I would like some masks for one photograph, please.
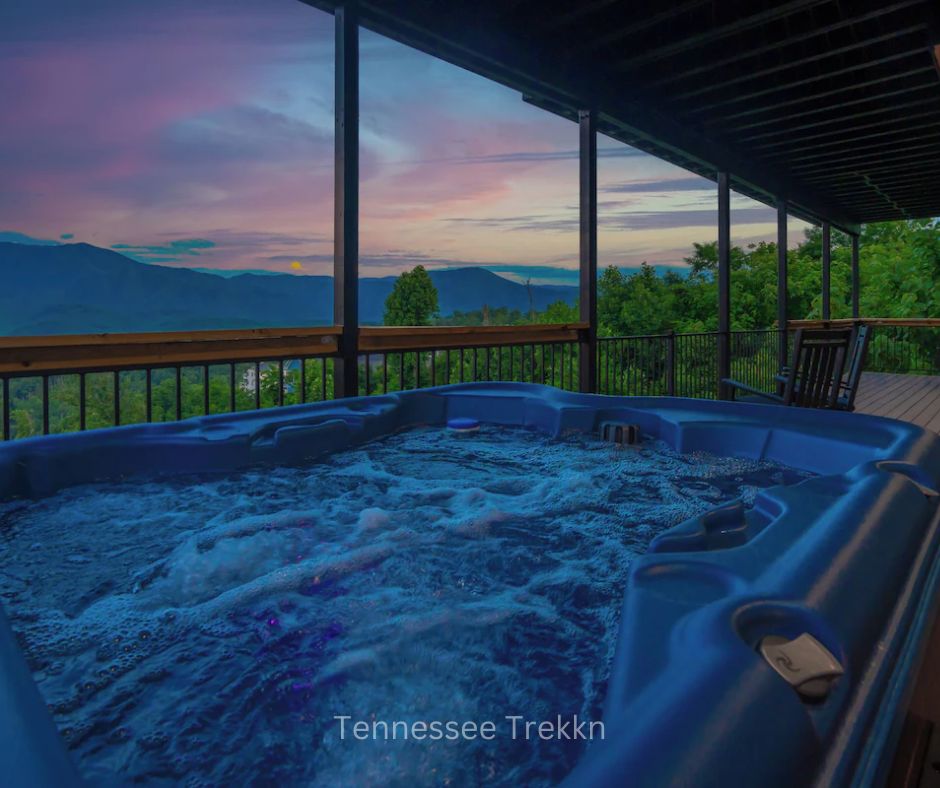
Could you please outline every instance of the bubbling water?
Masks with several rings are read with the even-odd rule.
[[[628,565],[659,532],[735,497],[750,503],[761,487],[798,481],[807,475],[765,462],[676,453],[657,441],[624,450],[579,434],[555,439],[531,431],[487,428],[465,437],[428,428],[399,434],[307,466],[246,471],[232,475],[74,487],[42,501],[0,503],[0,590],[37,682],[85,778],[98,785],[138,782],[153,784],[409,785],[552,784],[565,776],[583,752],[584,742],[510,738],[504,716],[600,718]],[[341,737],[336,715],[385,720],[496,720],[503,734],[491,741],[362,741]]]

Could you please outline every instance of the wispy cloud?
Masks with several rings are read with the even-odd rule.
[[[433,164],[481,164],[504,163],[566,161],[578,160],[580,155],[578,150],[571,150],[515,151],[486,155],[466,156],[416,160],[408,163]],[[610,158],[614,159],[642,157],[648,155],[643,152],[623,145],[623,148],[598,150],[597,154],[599,159]]]
[[[188,257],[198,257],[206,250],[214,248],[216,243],[205,239],[181,239],[160,245],[136,245],[121,243],[113,244],[111,248],[125,255],[141,262],[160,263],[176,261]]]
[[[610,184],[601,187],[599,191],[610,193],[666,193],[684,191],[715,191],[715,184],[704,178],[696,176],[686,178],[632,181]]]
[[[6,242],[30,245],[58,245],[58,241],[36,238],[23,233],[12,231],[0,231],[0,242]]]

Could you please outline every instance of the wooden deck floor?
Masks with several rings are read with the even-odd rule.
[[[889,417],[907,421],[936,432],[940,434],[940,376],[928,376],[867,372],[862,377],[855,404],[856,412]]]

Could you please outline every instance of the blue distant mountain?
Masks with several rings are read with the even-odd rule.
[[[49,245],[0,242],[0,335],[21,335],[327,325],[332,322],[332,277],[247,273],[226,277],[199,271],[139,263],[117,252],[82,243]],[[526,286],[481,268],[460,268],[429,272],[438,291],[441,314],[482,309],[483,305],[529,310],[529,295]],[[385,300],[396,277],[360,279],[360,322],[381,324]],[[578,288],[564,285],[531,285],[532,304],[537,311],[558,300],[575,303]]]

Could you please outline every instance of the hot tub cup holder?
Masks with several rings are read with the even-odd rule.
[[[752,604],[740,609],[735,616],[734,625],[738,635],[749,647],[753,648],[774,672],[791,687],[803,701],[813,704],[824,702],[833,692],[839,680],[846,674],[845,656],[832,629],[818,614],[805,608],[784,603],[763,602]]]
[[[792,640],[779,635],[768,635],[760,642],[759,651],[769,665],[802,697],[811,701],[821,701],[829,695],[834,681],[844,674],[844,669],[839,661],[818,640],[805,632]]]

